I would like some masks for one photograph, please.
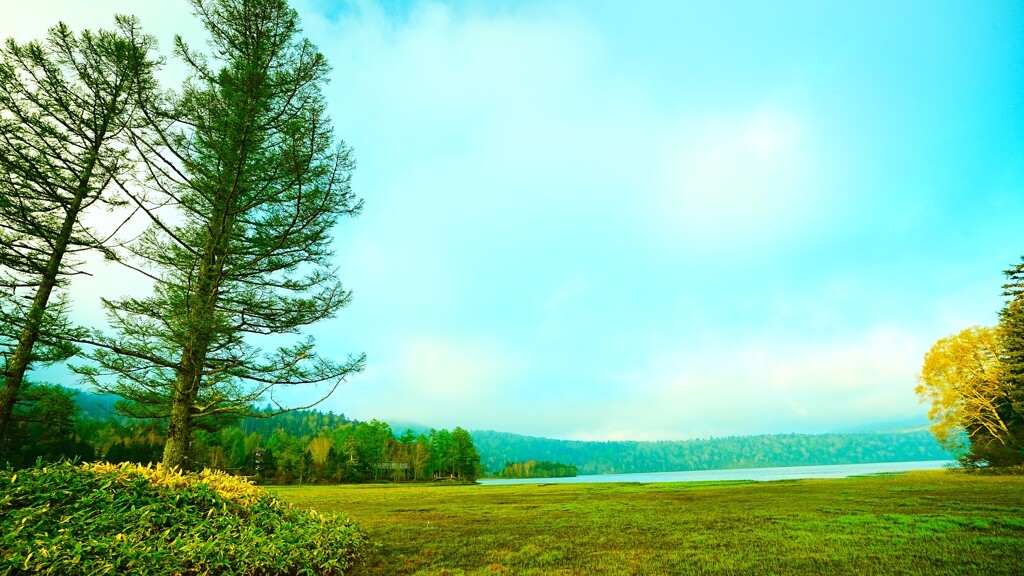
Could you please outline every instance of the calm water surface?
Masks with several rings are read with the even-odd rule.
[[[630,482],[647,483],[745,480],[764,481],[817,478],[841,478],[858,475],[875,474],[944,468],[954,462],[946,460],[858,464],[739,469],[623,474],[584,475],[568,478],[518,479],[478,479],[479,484],[490,485],[539,483],[579,483]]]

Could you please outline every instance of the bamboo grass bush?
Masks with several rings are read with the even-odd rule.
[[[63,463],[0,473],[0,574],[116,574],[333,575],[345,574],[371,547],[364,531],[347,516],[296,509],[244,479],[209,470],[191,474],[160,466]]]

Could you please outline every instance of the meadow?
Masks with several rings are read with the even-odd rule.
[[[753,482],[646,484],[545,484],[501,486],[397,485],[288,486],[271,488],[282,500],[319,511],[343,511],[359,521],[380,545],[353,573],[362,575],[605,574],[804,574],[853,575],[1024,574],[1024,476],[983,476],[940,470],[842,479]]]

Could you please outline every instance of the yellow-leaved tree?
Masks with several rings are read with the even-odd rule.
[[[306,449],[311,455],[314,463],[320,465],[324,465],[326,462],[330,451],[333,447],[335,442],[329,437],[321,436],[313,439],[309,444]]]
[[[938,341],[925,356],[923,368],[915,391],[922,403],[931,402],[928,418],[933,422],[931,429],[937,440],[948,450],[961,456],[987,445],[1004,445],[1013,440],[1003,416],[1007,396],[1003,388],[1001,374],[999,328],[975,326]]]

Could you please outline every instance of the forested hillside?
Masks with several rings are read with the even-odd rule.
[[[473,431],[472,435],[485,470],[501,470],[505,463],[532,460],[555,461],[575,465],[579,474],[633,473],[694,470],[930,460],[951,459],[951,455],[944,451],[927,429],[900,432],[814,435],[802,434],[749,436],[673,441],[643,442],[628,441],[594,442],[557,440],[490,431]]]

